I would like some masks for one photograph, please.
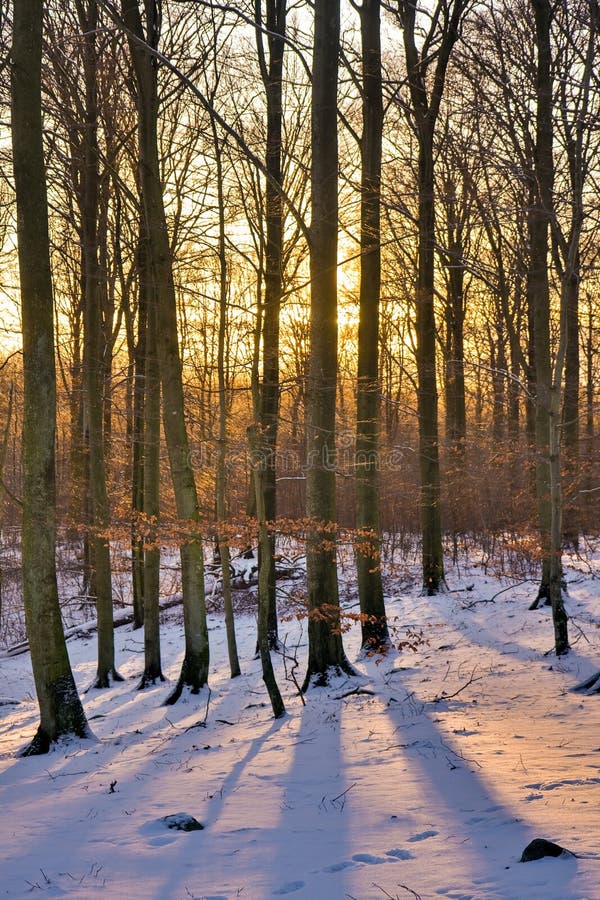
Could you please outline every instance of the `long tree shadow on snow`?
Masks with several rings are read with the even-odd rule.
[[[306,704],[290,723],[294,733],[288,746],[294,749],[285,776],[285,790],[271,852],[272,861],[269,880],[270,892],[264,896],[290,895],[308,900],[324,897],[346,897],[344,886],[349,851],[351,822],[346,805],[347,792],[351,786],[343,755],[343,729],[339,704],[328,700],[329,689],[321,688],[308,692]]]
[[[530,864],[519,864],[520,853],[534,837],[542,836],[560,841],[561,835],[555,833],[558,823],[549,820],[546,834],[541,835],[524,821],[521,809],[506,805],[496,792],[493,778],[486,779],[486,762],[478,764],[465,758],[460,749],[452,746],[450,738],[438,729],[427,702],[412,694],[413,714],[408,720],[400,705],[388,703],[384,710],[392,725],[399,752],[404,754],[407,766],[406,777],[415,779],[420,785],[423,812],[427,811],[430,828],[423,833],[408,838],[416,848],[421,837],[439,842],[439,857],[449,859],[448,870],[461,871],[460,883],[450,885],[441,867],[439,892],[451,897],[472,898],[484,896],[512,900],[530,895],[533,874],[530,866],[552,866],[551,882],[558,896],[574,899],[580,895],[569,890],[577,871],[577,859],[552,859]],[[544,885],[550,880],[546,869],[539,884]]]

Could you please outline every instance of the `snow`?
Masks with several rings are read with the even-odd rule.
[[[169,900],[255,900],[283,896],[307,900],[446,898],[453,900],[600,900],[600,698],[572,692],[600,663],[600,577],[593,564],[567,567],[573,652],[559,661],[553,654],[550,610],[527,611],[535,584],[498,578],[473,565],[449,570],[447,594],[424,598],[409,579],[386,578],[387,603],[397,642],[423,631],[416,650],[392,651],[385,657],[360,657],[358,625],[344,635],[344,643],[360,677],[335,679],[327,688],[310,690],[305,707],[279,656],[274,661],[288,712],[283,720],[273,721],[255,652],[255,618],[248,611],[237,616],[237,629],[243,676],[229,679],[223,616],[210,614],[211,687],[170,707],[161,706],[170,685],[136,691],[142,667],[143,636],[127,625],[116,630],[117,666],[126,679],[108,690],[81,693],[96,740],[65,742],[47,756],[20,759],[15,754],[32,737],[39,719],[28,654],[0,657],[0,897],[61,896]],[[171,682],[177,678],[184,649],[180,608],[163,611],[163,666]],[[95,635],[78,632],[67,642],[79,688],[84,692],[95,676]],[[522,850],[536,836],[552,840],[577,855],[519,863]],[[291,620],[280,625],[289,653],[297,654],[302,678],[306,654],[306,623]],[[205,829],[187,832],[169,827],[168,816],[196,818]],[[341,593],[350,607],[356,601],[350,581]]]

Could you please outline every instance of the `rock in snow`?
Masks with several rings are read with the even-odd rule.
[[[203,830],[204,826],[189,814],[180,812],[182,813],[173,814],[163,817],[163,821],[169,829],[173,829],[188,832],[198,830]]]
[[[542,838],[536,838],[530,842],[524,850],[521,857],[520,861],[525,862],[537,860],[547,857],[574,856],[571,852],[557,844]]]

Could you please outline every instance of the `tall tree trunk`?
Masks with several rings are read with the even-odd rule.
[[[572,97],[568,78],[560,79],[559,98],[564,144],[566,148],[571,195],[570,200],[570,227],[567,241],[559,233],[559,241],[552,242],[555,249],[558,242],[562,253],[561,287],[564,295],[567,337],[563,410],[563,432],[566,499],[563,532],[564,541],[578,549],[581,526],[580,479],[580,359],[579,302],[581,275],[581,240],[585,220],[584,191],[588,178],[593,151],[589,142],[590,124],[594,91],[592,86],[597,64],[600,23],[600,6],[596,0],[592,0],[582,6],[583,17],[579,22],[587,27],[586,47],[576,47],[575,56],[579,64],[578,90],[576,98]],[[572,20],[566,6],[562,11],[566,16],[563,26],[569,45],[573,39],[570,26],[579,18],[580,12],[575,4]]]
[[[416,288],[416,355],[418,386],[419,457],[421,487],[420,503],[423,563],[423,588],[429,594],[436,594],[442,585],[444,577],[442,541],[438,416],[438,397],[436,373],[436,326],[434,298],[435,242],[434,169],[434,135],[445,83],[448,62],[457,37],[460,22],[468,0],[439,0],[432,13],[430,29],[423,45],[430,48],[432,40],[438,46],[435,54],[424,53],[416,46],[418,0],[399,0],[412,111],[418,144],[418,272]],[[428,74],[433,63],[434,68],[430,79]]]
[[[563,532],[564,541],[577,551],[579,546],[580,522],[581,515],[579,498],[580,482],[580,428],[579,424],[580,404],[579,293],[580,274],[579,250],[577,247],[575,265],[565,272],[563,278],[563,290],[567,316],[566,320],[567,340],[565,367],[565,383],[562,422],[564,453],[565,501]]]
[[[269,613],[268,568],[264,566],[259,571],[258,600],[258,652],[260,656],[264,682],[271,702],[274,718],[281,718],[285,713],[285,706],[276,680],[271,657],[269,638]],[[258,435],[256,426],[252,425],[248,430],[248,439],[253,462],[253,474],[256,502],[256,510],[259,527],[259,553],[269,553],[270,537],[267,523],[264,499],[265,495],[262,480],[264,476],[264,468],[262,464],[265,448]]]
[[[446,384],[446,434],[449,446],[453,454],[453,467],[459,474],[463,468],[466,443],[466,414],[464,356],[464,330],[465,308],[464,287],[465,273],[462,228],[457,222],[457,206],[456,185],[452,178],[447,178],[445,185],[447,216],[445,263],[447,267],[447,282],[448,290],[446,302],[447,356],[445,362]]]
[[[233,679],[241,674],[237,647],[231,585],[230,551],[227,537],[223,530],[227,517],[227,450],[228,396],[226,376],[227,300],[228,293],[225,215],[225,202],[223,186],[222,146],[220,144],[215,122],[212,119],[212,126],[217,172],[217,195],[219,230],[218,247],[219,269],[219,306],[217,364],[219,410],[219,422],[215,492],[216,496],[217,540],[221,564],[223,598],[230,674]]]
[[[8,401],[5,424],[0,445],[0,547],[1,549],[2,533],[4,518],[4,506],[6,494],[6,490],[4,486],[4,471],[9,442],[10,433],[14,400],[14,382],[11,380],[8,393]],[[0,623],[2,618],[3,579],[2,560],[0,555]]]
[[[265,455],[260,483],[264,492],[265,515],[269,531],[269,552],[266,558],[259,554],[259,568],[267,566],[268,616],[269,644],[272,650],[277,646],[278,635],[276,598],[275,545],[275,521],[277,513],[276,475],[277,437],[279,406],[279,326],[282,291],[283,205],[280,193],[277,189],[282,179],[282,84],[286,23],[287,0],[267,0],[266,30],[269,53],[268,62],[265,58],[262,33],[257,27],[257,42],[262,78],[266,93],[267,113],[267,132],[266,169],[270,177],[265,186],[266,212],[265,288],[263,318],[263,366],[260,402],[260,421]],[[261,0],[255,0],[257,26],[262,23]]]
[[[84,301],[84,402],[89,438],[89,455],[91,518],[91,537],[97,616],[98,663],[94,687],[105,688],[110,685],[111,679],[122,680],[116,670],[115,663],[111,565],[109,540],[107,536],[110,518],[105,459],[103,417],[104,375],[105,371],[102,306],[103,276],[99,262],[98,230],[99,172],[97,85],[97,59],[96,40],[98,21],[96,0],[77,0],[77,10],[84,43],[85,127],[83,142],[83,157],[81,189],[82,277]]]
[[[513,449],[517,448],[520,435],[520,400],[521,386],[519,382],[520,378],[522,354],[518,341],[518,333],[516,329],[509,329],[510,353],[510,375],[507,392],[507,412],[508,436]]]
[[[89,436],[84,407],[83,334],[83,289],[79,308],[73,309],[72,324],[73,354],[71,370],[70,425],[70,451],[68,518],[70,539],[75,540],[83,531],[82,548],[82,576],[81,593],[83,597],[95,596],[92,562],[90,523],[90,496]]]
[[[536,475],[538,506],[542,552],[542,579],[538,595],[538,602],[545,597],[552,605],[556,654],[568,652],[567,618],[562,597],[560,474],[560,401],[566,334],[565,316],[561,315],[560,351],[553,378],[550,342],[550,297],[548,272],[549,256],[549,232],[553,210],[553,124],[551,27],[552,11],[550,0],[531,0],[535,21],[537,57],[536,86],[535,201],[530,213],[530,298],[533,305],[533,326],[536,384],[536,448],[537,454]],[[564,299],[560,300],[564,312]]]
[[[146,239],[141,233],[138,243],[137,262],[139,288],[137,338],[132,349],[133,359],[133,393],[131,430],[132,436],[132,525],[131,536],[133,611],[135,628],[143,627],[144,622],[144,540],[139,528],[140,518],[144,512],[145,427],[146,369],[146,354],[148,331],[148,296],[151,289],[152,280],[148,265]]]
[[[550,333],[549,246],[549,232],[552,203],[553,175],[552,142],[552,107],[550,26],[551,11],[549,0],[532,0],[532,8],[535,14],[536,42],[538,56],[536,90],[537,105],[533,195],[529,215],[530,245],[530,269],[528,275],[528,292],[531,311],[533,365],[535,376],[535,416],[536,492],[542,552],[542,576],[538,599],[549,601],[551,526],[550,465],[550,395],[552,375],[551,368]]]
[[[147,320],[145,372],[144,382],[145,392],[143,407],[144,424],[143,433],[143,509],[145,529],[143,558],[144,670],[139,687],[143,689],[150,684],[165,680],[162,671],[161,660],[159,607],[160,591],[160,539],[159,528],[160,506],[160,417],[161,403],[160,378],[157,348],[158,341],[157,328],[157,298],[149,268],[143,268],[145,301],[147,308]],[[146,257],[146,265],[150,260]]]
[[[329,670],[353,672],[344,652],[341,635],[336,555],[336,533],[331,529],[336,520],[336,461],[335,428],[337,367],[337,242],[338,220],[337,176],[338,162],[337,115],[337,90],[340,12],[340,0],[315,0],[312,96],[312,124],[310,267],[311,284],[310,356],[307,395],[307,515],[310,521],[307,541],[308,639],[308,665],[304,686],[327,683]]]
[[[191,462],[185,418],[182,367],[179,348],[176,300],[172,268],[171,252],[160,175],[157,126],[158,117],[157,66],[150,48],[156,48],[159,35],[159,13],[157,3],[146,2],[147,32],[145,36],[137,0],[122,0],[122,10],[125,23],[132,36],[129,43],[136,78],[139,127],[140,184],[153,280],[157,299],[158,354],[163,400],[163,423],[178,514],[185,531],[180,550],[181,557],[185,642],[185,653],[179,681],[166,702],[175,703],[186,686],[196,694],[208,680],[209,650],[205,600],[203,555],[201,538],[194,524],[199,520],[198,499]]]
[[[418,392],[419,460],[421,479],[421,521],[423,564],[423,586],[429,595],[437,593],[443,581],[444,574],[443,565],[438,424],[438,397],[436,375],[436,329],[434,299],[434,251],[435,237],[433,133],[424,128],[420,134],[418,171],[419,175],[419,262],[416,304],[416,317]]]
[[[14,8],[11,62],[12,142],[17,211],[17,232],[22,312],[24,398],[22,443],[24,484],[22,548],[23,592],[28,637],[33,671],[40,711],[40,721],[36,734],[24,754],[46,753],[51,745],[64,735],[74,734],[83,737],[89,734],[86,719],[70,667],[59,607],[55,560],[56,527],[55,458],[56,412],[56,379],[54,349],[53,303],[49,247],[47,196],[45,177],[41,107],[42,0],[22,0]]]
[[[79,303],[73,309],[70,317],[72,348],[72,354],[70,370],[71,380],[71,390],[69,400],[69,481],[68,512],[69,534],[70,539],[75,540],[80,533],[84,508],[86,455],[86,450],[84,445],[82,345],[82,310]]]
[[[588,461],[588,471],[585,480],[584,494],[586,511],[588,517],[588,521],[595,522],[597,517],[596,513],[595,486],[594,476],[590,464],[595,457],[595,375],[594,368],[595,346],[595,315],[591,297],[589,294],[587,299],[588,311],[585,334],[585,454]]]
[[[363,648],[376,648],[388,643],[389,639],[382,583],[379,502],[380,487],[379,468],[379,425],[380,403],[379,360],[379,317],[381,274],[381,172],[383,113],[381,68],[380,0],[363,0],[361,11],[361,30],[363,73],[363,113],[361,197],[361,259],[358,346],[356,465],[356,522],[358,530],[357,571]]]

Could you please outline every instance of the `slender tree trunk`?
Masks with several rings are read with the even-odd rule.
[[[428,594],[436,594],[442,584],[444,576],[443,564],[438,426],[438,398],[436,374],[436,330],[434,300],[434,255],[435,231],[433,153],[433,134],[424,129],[420,135],[419,148],[419,236],[419,262],[417,286],[415,331],[417,338],[416,353],[418,380],[419,463],[421,479],[421,519],[423,566],[423,585]]]
[[[447,211],[447,246],[445,255],[448,291],[446,302],[447,355],[445,362],[446,382],[446,436],[453,455],[453,467],[455,472],[459,474],[463,468],[466,443],[466,413],[464,359],[464,324],[465,314],[464,281],[465,275],[464,256],[461,229],[456,223],[457,211],[456,185],[450,177],[445,184]]]
[[[566,321],[567,337],[564,398],[562,414],[562,424],[564,448],[565,505],[564,512],[563,535],[564,541],[577,551],[579,545],[581,509],[579,500],[580,480],[580,429],[579,425],[580,405],[579,290],[579,253],[577,249],[575,266],[564,274],[563,290],[565,297],[567,317]]]
[[[269,634],[269,600],[268,581],[269,575],[268,568],[263,566],[259,571],[258,600],[258,650],[261,660],[263,679],[268,692],[272,707],[274,718],[281,718],[285,713],[285,707],[276,680],[271,657]],[[248,431],[248,439],[253,462],[253,473],[259,529],[259,551],[263,553],[269,553],[270,537],[265,516],[264,489],[262,482],[264,475],[264,468],[262,464],[264,448],[259,439],[256,426],[251,426]]]
[[[91,515],[91,537],[97,616],[98,664],[94,688],[109,688],[112,679],[121,680],[115,666],[111,560],[108,533],[110,522],[110,510],[107,489],[103,419],[104,375],[105,371],[102,309],[103,277],[99,262],[98,229],[99,171],[97,84],[97,56],[96,41],[98,18],[95,0],[77,3],[79,19],[84,41],[85,128],[83,142],[83,159],[81,189],[82,273],[84,301],[84,402],[89,438],[89,456]]]
[[[260,482],[264,491],[265,516],[269,526],[269,552],[267,556],[259,555],[259,569],[266,565],[268,572],[267,586],[269,598],[269,645],[273,650],[278,644],[275,557],[275,532],[274,525],[277,513],[276,475],[278,417],[279,413],[279,327],[282,288],[283,208],[282,198],[276,187],[282,181],[282,81],[285,40],[287,0],[267,0],[266,28],[269,53],[268,64],[265,58],[262,33],[257,30],[257,44],[267,104],[267,135],[266,168],[273,181],[267,180],[265,188],[266,201],[266,230],[265,285],[263,321],[263,369],[260,402],[260,422],[263,434],[262,441],[265,452],[264,469]],[[256,22],[261,23],[261,0],[255,0]]]
[[[14,400],[14,382],[11,381],[8,393],[8,403],[4,428],[0,445],[0,547],[1,549],[3,522],[4,524],[4,507],[6,492],[4,485],[4,472],[9,442],[10,433]],[[2,560],[0,556],[0,623],[2,616],[2,597],[3,581]]]
[[[526,429],[526,437],[530,463],[528,474],[532,500],[538,501],[537,474],[537,447],[536,443],[537,421],[537,378],[534,300],[533,261],[534,251],[531,244],[532,236],[535,227],[532,220],[535,203],[535,196],[534,183],[532,177],[529,191],[527,223],[530,243],[529,250],[529,262],[526,277],[527,327],[527,366],[525,374],[527,385],[527,396],[525,421]]]
[[[356,521],[358,530],[357,568],[363,648],[371,649],[386,645],[389,640],[382,581],[379,503],[380,488],[379,443],[380,392],[379,371],[379,317],[381,274],[381,166],[383,119],[380,24],[380,0],[364,0],[361,9],[361,26],[363,73],[363,106],[361,209],[361,260],[358,347],[356,468]]]
[[[505,351],[505,341],[500,322],[496,322],[494,329],[495,335],[490,331],[491,362],[492,374],[492,436],[494,444],[499,445],[503,442],[505,435],[505,398],[507,365]]]
[[[559,352],[553,378],[550,342],[550,296],[548,272],[549,254],[549,231],[553,209],[553,176],[552,56],[550,35],[552,12],[550,0],[531,0],[535,19],[537,58],[536,91],[537,108],[536,113],[535,177],[537,190],[530,216],[530,245],[531,249],[530,294],[533,305],[536,378],[536,429],[538,510],[542,549],[542,580],[538,595],[538,602],[544,598],[551,602],[555,633],[555,649],[558,656],[569,650],[566,614],[562,597],[560,455],[560,399],[566,341],[565,299],[561,297],[561,328]]]
[[[72,357],[70,370],[71,380],[71,391],[69,401],[70,437],[69,444],[69,486],[68,509],[69,537],[75,541],[81,530],[84,506],[86,454],[84,443],[83,405],[82,334],[82,310],[74,307],[71,318]]]
[[[208,680],[209,648],[206,615],[202,542],[195,524],[199,519],[198,499],[191,461],[185,418],[182,367],[179,348],[176,299],[173,278],[171,252],[160,177],[157,126],[158,113],[157,72],[154,56],[144,44],[146,38],[137,0],[122,0],[122,10],[125,24],[134,37],[129,41],[136,79],[139,127],[140,183],[154,287],[157,299],[158,352],[163,401],[163,423],[178,514],[185,531],[180,550],[181,556],[185,643],[185,654],[178,683],[166,702],[175,703],[186,686],[196,694]],[[159,17],[156,3],[146,4],[149,47],[157,46]]]
[[[81,595],[86,598],[95,595],[92,561],[91,538],[89,529],[90,523],[90,501],[89,436],[84,408],[83,335],[83,291],[82,289],[80,307],[74,310],[72,320],[73,354],[71,370],[70,430],[69,510],[68,515],[70,539],[75,540],[83,531],[82,548],[82,574]]]
[[[595,380],[594,367],[595,345],[595,314],[591,299],[588,294],[588,311],[585,338],[585,454],[588,461],[588,471],[585,481],[585,508],[589,521],[596,522],[595,482],[590,464],[595,457]]]
[[[212,128],[217,170],[217,194],[219,229],[218,249],[219,265],[219,309],[217,363],[219,410],[219,422],[216,475],[216,511],[218,532],[217,537],[221,565],[223,598],[230,673],[232,678],[238,677],[241,673],[238,655],[232,599],[230,557],[229,543],[223,529],[227,516],[227,451],[228,397],[226,377],[227,299],[228,294],[225,216],[225,201],[223,187],[222,149],[220,145],[216,125],[213,119]]]
[[[353,673],[344,653],[341,635],[336,555],[336,535],[332,524],[336,522],[336,463],[335,424],[337,369],[337,242],[338,220],[337,178],[338,160],[337,119],[337,90],[340,12],[340,0],[315,0],[312,100],[311,229],[310,263],[311,287],[310,357],[307,396],[307,515],[311,523],[307,537],[308,637],[308,665],[304,688],[308,688],[312,679],[317,684],[326,684],[330,670]]]
[[[160,638],[160,539],[159,528],[160,506],[160,419],[161,403],[160,378],[157,346],[158,342],[157,327],[157,300],[150,272],[144,269],[143,279],[146,283],[147,322],[145,372],[144,382],[145,390],[144,402],[143,457],[143,509],[146,532],[143,550],[143,606],[144,628],[144,671],[139,687],[143,689],[150,684],[165,680],[162,672]]]
[[[577,95],[574,106],[570,94],[572,89],[568,79],[560,79],[559,98],[564,145],[566,149],[571,193],[570,204],[570,226],[568,239],[560,241],[563,256],[562,287],[566,310],[566,334],[565,382],[563,408],[563,425],[565,488],[566,501],[564,511],[563,537],[571,547],[578,549],[581,526],[580,424],[580,327],[579,317],[581,270],[581,242],[585,219],[584,189],[588,179],[593,150],[588,140],[590,122],[594,120],[592,99],[595,92],[592,86],[598,58],[598,40],[600,28],[600,5],[597,0],[591,0],[579,7],[575,3],[571,20],[566,7],[561,11],[568,14],[563,26],[569,32],[569,25],[578,20],[587,29],[585,53],[581,44],[577,49],[578,68]],[[567,33],[569,43],[578,38]]]
[[[25,755],[43,753],[63,735],[88,736],[88,726],[69,663],[59,607],[55,561],[56,526],[55,461],[56,414],[56,380],[54,346],[53,302],[49,248],[48,217],[41,115],[42,0],[23,0],[15,5],[13,17],[13,43],[11,53],[12,146],[17,209],[17,230],[22,312],[24,401],[22,447],[24,480],[22,549],[23,591],[27,629],[33,671],[40,711],[40,722],[35,736],[25,751]]]
[[[434,297],[435,241],[434,166],[434,134],[443,93],[448,62],[458,35],[459,24],[467,4],[466,0],[441,0],[435,5],[425,45],[430,47],[433,40],[438,48],[434,54],[423,54],[416,41],[418,3],[414,0],[400,0],[399,4],[402,23],[411,103],[418,143],[418,192],[419,210],[418,233],[418,272],[416,290],[416,357],[418,385],[419,457],[421,488],[421,518],[423,569],[423,588],[430,595],[436,594],[442,585],[444,578],[442,540],[438,416],[438,397],[436,371],[436,325]],[[432,63],[435,68],[428,77]]]
[[[552,117],[550,23],[551,14],[549,0],[531,0],[536,19],[536,42],[538,50],[537,79],[537,103],[534,194],[529,216],[530,240],[530,265],[528,288],[533,330],[533,352],[535,371],[535,405],[536,491],[542,552],[542,577],[538,598],[549,602],[551,523],[552,510],[550,488],[550,394],[552,378],[550,348],[550,298],[548,269],[549,261],[549,230],[552,205],[553,169],[552,150]]]
[[[511,376],[509,380],[507,395],[507,412],[508,434],[513,449],[517,448],[519,442],[520,432],[520,396],[521,388],[519,382],[521,367],[520,362],[522,354],[518,345],[518,337],[516,329],[509,330],[510,352],[510,372]]]
[[[151,274],[149,270],[144,236],[140,235],[137,254],[138,260],[139,295],[138,306],[137,339],[133,351],[132,457],[132,536],[131,541],[132,563],[132,580],[134,627],[139,629],[144,623],[144,541],[139,529],[140,519],[144,512],[145,405],[146,389],[146,354],[148,323],[148,295],[151,290]]]

